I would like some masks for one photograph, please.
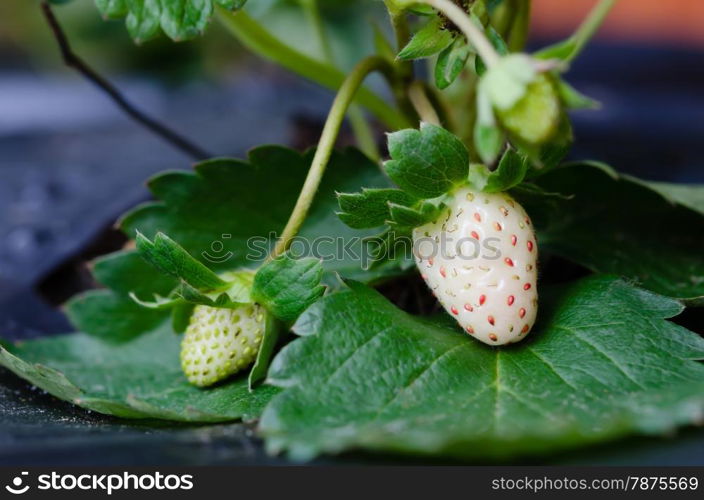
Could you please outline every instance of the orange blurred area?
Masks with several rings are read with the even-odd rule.
[[[611,40],[689,45],[704,47],[704,0],[620,0],[613,9],[599,34],[600,38],[606,38]],[[562,37],[572,32],[597,1],[593,0],[533,0],[533,35],[540,37]]]

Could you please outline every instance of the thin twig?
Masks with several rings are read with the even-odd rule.
[[[99,74],[73,52],[68,40],[51,7],[48,2],[44,1],[41,4],[42,11],[58,45],[63,59],[66,65],[76,70],[103,91],[129,116],[166,141],[192,158],[197,161],[207,159],[213,156],[207,152],[156,120],[150,117],[135,107],[106,79]]]

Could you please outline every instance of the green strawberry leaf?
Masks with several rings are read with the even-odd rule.
[[[180,41],[192,38],[202,33],[212,17],[215,3],[229,10],[236,10],[244,6],[247,0],[95,0],[96,5],[105,18],[113,19],[125,17],[128,31],[134,40],[139,43],[154,37],[162,31],[173,40]]]
[[[160,271],[184,282],[197,290],[208,291],[222,290],[227,287],[228,283],[219,277],[199,261],[194,258],[182,247],[163,233],[157,233],[152,242],[137,230],[136,237],[136,246],[142,257]]]
[[[406,129],[388,135],[388,145],[391,159],[385,163],[385,169],[391,179],[401,188],[412,196],[428,199],[441,196],[466,179],[469,166],[469,154],[463,143],[454,135],[441,127],[422,122],[420,130]]]
[[[247,377],[240,377],[227,384],[205,391],[190,385],[182,374],[179,362],[179,339],[164,323],[136,339],[117,346],[82,333],[60,336],[20,343],[7,349],[0,347],[0,364],[26,380],[56,397],[93,411],[124,418],[141,419],[159,419],[188,422],[222,422],[242,419],[249,420],[256,419],[277,389],[265,386],[250,392]],[[102,317],[105,322],[113,318]]]
[[[647,182],[646,185],[659,193],[673,204],[680,204],[700,213],[704,215],[704,185],[675,184],[660,182]],[[631,178],[635,181],[639,180]]]
[[[506,191],[520,184],[524,179],[528,171],[529,163],[527,157],[518,153],[512,149],[508,149],[504,154],[496,170],[490,171],[486,166],[481,164],[473,165],[470,168],[469,180],[475,189],[489,193],[494,193]]]
[[[265,264],[260,268],[255,276],[252,289],[252,298],[267,308],[278,319],[285,322],[295,321],[301,313],[320,298],[325,293],[325,287],[320,284],[323,274],[323,268],[320,261],[312,258],[304,259],[295,259],[285,255]]]
[[[336,214],[347,226],[357,229],[374,228],[384,225],[390,217],[389,208],[389,203],[407,206],[411,206],[416,200],[401,189],[370,189],[364,188],[360,193],[338,193],[338,200],[340,211]]]
[[[194,172],[176,171],[163,173],[150,180],[149,185],[157,201],[143,204],[124,216],[120,224],[128,236],[135,237],[138,231],[150,239],[160,232],[167,234],[200,262],[219,274],[259,265],[267,256],[275,235],[281,232],[296,201],[312,158],[312,151],[303,155],[283,147],[269,146],[252,150],[248,162],[230,159],[211,160],[197,165]],[[129,297],[130,292],[145,302],[155,296],[168,297],[179,284],[177,280],[163,274],[144,261],[136,251],[118,253],[99,259],[94,266],[95,279],[110,289],[86,292],[72,299],[67,306],[69,317],[80,332],[119,342],[136,337],[168,318],[168,311],[142,308]],[[339,242],[318,244],[319,256],[327,257],[324,263],[326,284],[338,287],[337,273],[347,277],[372,281],[403,272],[403,261],[391,261],[370,271],[365,269],[365,245],[360,238],[373,235],[373,231],[358,231],[347,227],[334,213],[337,206],[336,190],[355,191],[364,187],[387,188],[390,184],[377,165],[357,151],[334,152],[306,222],[298,235],[309,242],[325,237],[353,243],[344,256],[334,254]],[[188,310],[176,307],[173,311],[175,331],[183,331],[189,315]],[[180,287],[181,294],[193,291]]]
[[[466,40],[461,36],[439,54],[435,67],[434,74],[436,86],[440,89],[445,89],[453,83],[465,68],[471,52]]]
[[[416,318],[397,309],[375,291],[351,282],[349,290],[328,296],[306,312],[294,327],[301,337],[282,350],[272,363],[268,381],[285,390],[273,398],[263,413],[260,426],[270,451],[288,450],[295,458],[306,459],[321,453],[336,453],[351,449],[475,458],[502,457],[566,449],[634,434],[658,434],[700,420],[704,405],[704,365],[696,360],[704,359],[704,338],[666,320],[682,312],[680,303],[633,287],[620,280],[608,277],[593,277],[543,293],[539,323],[527,340],[508,348],[490,348],[468,337],[444,318],[435,322]]]
[[[167,234],[190,254],[217,273],[258,266],[267,256],[276,236],[281,233],[295,204],[312,159],[312,151],[302,155],[292,150],[275,146],[252,149],[248,162],[230,159],[215,159],[196,165],[195,172],[176,171],[158,175],[148,182],[157,201],[142,205],[123,217],[121,227],[131,238],[139,231],[149,238],[160,232]],[[297,238],[307,252],[301,256],[323,257],[327,283],[336,284],[335,272],[347,277],[373,280],[394,272],[390,269],[380,270],[375,274],[367,274],[356,255],[361,251],[362,242],[354,243],[352,251],[340,256],[334,254],[338,242],[323,242],[315,247],[311,243],[320,238],[339,238],[345,241],[373,234],[356,231],[346,226],[336,215],[337,191],[357,191],[363,188],[385,188],[391,185],[376,164],[357,151],[351,149],[344,152],[334,152],[308,216]],[[299,247],[294,241],[293,247],[298,253]]]
[[[405,47],[399,53],[397,57],[403,60],[411,60],[425,58],[432,56],[446,49],[454,40],[454,35],[449,31],[444,28],[444,23],[442,19],[436,16],[414,35]]]
[[[684,197],[682,204],[673,204],[673,199],[652,188],[650,184],[627,176],[621,176],[609,167],[595,163],[583,164],[570,164],[550,171],[531,180],[538,188],[551,193],[562,193],[563,197],[548,197],[520,192],[514,193],[533,219],[540,241],[541,251],[561,256],[594,271],[615,274],[636,280],[639,285],[661,294],[684,299],[694,299],[704,296],[704,218],[701,213],[688,208]]]
[[[144,308],[132,300],[128,294],[133,293],[139,296],[166,296],[177,286],[177,281],[160,273],[142,259],[136,251],[126,251],[112,254],[98,259],[93,266],[93,273],[98,282],[110,288],[90,291],[76,296],[66,304],[66,312],[73,325],[79,330],[107,341],[119,343],[131,340],[161,323],[168,317],[168,311]]]
[[[121,343],[129,341],[161,324],[169,314],[162,308],[147,308],[130,299],[129,295],[121,296],[109,290],[99,289],[75,296],[68,304],[66,312],[71,322],[76,328],[83,329],[88,333],[107,342]]]
[[[129,250],[116,252],[99,258],[92,263],[92,272],[98,282],[123,295],[133,291],[139,295],[152,293],[166,295],[178,285],[178,280],[162,273],[146,262],[136,251]]]

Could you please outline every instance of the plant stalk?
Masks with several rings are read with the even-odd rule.
[[[610,10],[614,7],[618,0],[601,0],[591,11],[570,39],[574,42],[575,49],[569,54],[568,62],[574,60],[581,52],[603,23]]]
[[[348,110],[348,119],[358,147],[367,156],[376,162],[380,161],[380,154],[371,128],[362,110],[356,105],[352,104]],[[323,20],[320,10],[318,0],[299,0],[306,14],[309,23],[314,32],[319,51],[323,58],[323,60],[334,67],[334,55],[325,30],[325,26]]]
[[[523,51],[527,42],[531,15],[531,0],[513,0],[511,7],[515,10],[508,35],[507,44],[510,52],[518,52]]]
[[[274,36],[242,10],[233,12],[218,6],[217,10],[218,18],[228,30],[244,45],[255,53],[317,83],[334,90],[338,89],[345,79],[345,73],[330,65],[319,61],[297,51]],[[412,126],[412,122],[377,95],[366,88],[360,88],[357,97],[357,102],[366,108],[392,131]]]
[[[426,92],[424,85],[421,81],[416,81],[411,83],[408,90],[409,98],[419,116],[424,122],[439,126],[441,123],[440,119]]]
[[[385,0],[384,2],[387,8],[391,23],[394,32],[397,52],[399,52],[407,45],[411,38],[411,33],[405,13],[400,9],[396,8],[391,1]],[[412,61],[403,61],[397,60],[396,63],[398,65],[402,79],[409,83],[413,77],[413,65]]]
[[[393,80],[393,68],[387,60],[378,56],[371,56],[361,61],[348,76],[340,88],[332,105],[307,176],[298,199],[285,228],[270,257],[275,258],[283,254],[288,248],[304,222],[330,159],[334,146],[347,110],[366,77],[373,72],[380,71]]]

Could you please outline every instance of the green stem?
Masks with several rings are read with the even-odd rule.
[[[512,0],[511,5],[514,12],[507,39],[507,44],[510,52],[519,52],[523,50],[527,42],[531,15],[531,0]]]
[[[331,47],[327,40],[324,25],[317,0],[299,0],[308,19],[308,22],[312,29],[321,55],[326,62],[333,65],[334,58]]]
[[[417,113],[424,122],[436,125],[440,125],[440,119],[436,110],[427,95],[423,83],[419,81],[414,81],[409,87],[408,92],[410,100],[414,107]]]
[[[324,86],[333,89],[338,89],[345,79],[344,73],[328,64],[316,60],[295,50],[275,37],[254,20],[245,11],[231,12],[221,7],[217,7],[218,18],[231,33],[244,45],[257,54]],[[367,89],[361,88],[357,96],[357,102],[366,108],[390,129],[395,130],[411,127],[413,123],[378,96]]]
[[[374,138],[374,134],[361,109],[355,105],[350,105],[348,112],[348,116],[350,124],[358,146],[365,155],[377,162],[380,158],[380,154],[376,142]],[[332,48],[325,30],[325,26],[320,11],[318,0],[300,0],[314,34],[324,61],[328,63],[332,66],[335,66]]]
[[[461,30],[467,39],[472,44],[487,66],[488,67],[494,66],[500,61],[500,56],[496,51],[481,29],[473,22],[466,12],[451,0],[404,0],[400,1],[396,0],[395,4],[409,7],[415,4],[426,4],[438,10]]]
[[[348,110],[348,116],[351,127],[356,140],[357,145],[364,154],[376,163],[380,162],[381,156],[374,133],[365,116],[363,111],[359,106],[352,104]]]
[[[601,0],[592,10],[574,34],[569,38],[575,46],[567,59],[568,62],[574,60],[581,52],[603,23],[610,10],[614,7],[618,0]]]
[[[406,16],[403,10],[396,8],[391,1],[385,0],[385,4],[390,18],[396,41],[396,49],[398,53],[407,45],[411,38],[411,33]],[[396,63],[400,69],[401,77],[408,82],[413,79],[413,65],[412,61],[397,61]]]
[[[384,58],[377,56],[371,56],[361,61],[348,76],[340,88],[330,110],[309,171],[295,206],[285,228],[270,257],[275,258],[283,254],[286,250],[304,222],[319,186],[333,150],[338,135],[347,110],[366,77],[371,73],[377,71],[391,75],[394,70],[390,63]]]

